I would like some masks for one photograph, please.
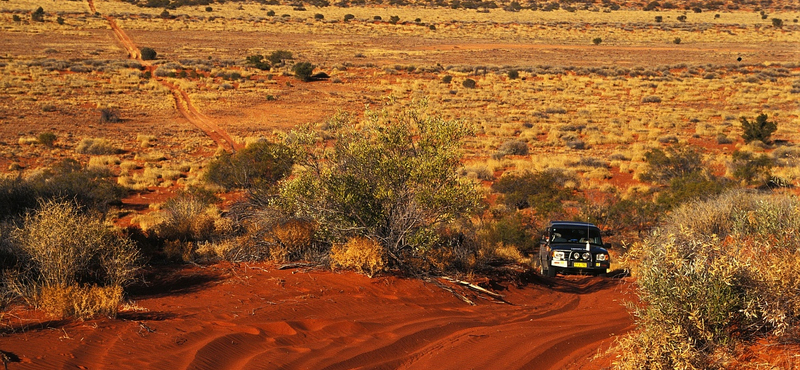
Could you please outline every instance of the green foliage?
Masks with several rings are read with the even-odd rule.
[[[687,18],[687,16],[685,15],[681,15],[675,18],[677,19],[677,20],[681,22],[686,22]]]
[[[246,63],[252,66],[261,70],[270,70],[271,67],[263,55],[251,55],[246,58]]]
[[[208,7],[205,7],[205,11],[208,12],[212,12],[213,10],[214,9],[210,6],[206,6]]]
[[[313,73],[314,67],[310,62],[302,62],[294,65],[292,68],[295,74],[295,77],[300,80],[306,82],[313,80],[311,77]]]
[[[12,16],[12,20],[15,22],[21,22],[21,17],[19,15],[15,14]]]
[[[84,168],[76,161],[68,159],[47,170],[38,172],[28,178],[14,177],[0,177],[0,220],[13,218],[35,208],[40,201],[54,199],[71,199],[84,210],[96,210],[103,212],[112,204],[118,203],[125,194],[125,189],[115,183],[112,173],[108,169],[94,168]]]
[[[274,16],[276,15],[275,11],[271,10],[270,10],[265,14],[268,16]]]
[[[781,28],[783,25],[783,20],[779,18],[772,18],[772,23],[773,27],[777,28]]]
[[[508,78],[513,80],[519,78],[519,72],[516,70],[509,70],[507,74]]]
[[[390,18],[389,23],[393,24],[397,24],[400,20],[399,16],[393,15],[395,16],[390,16]]]
[[[53,147],[55,142],[57,139],[57,137],[54,133],[50,132],[43,132],[45,133],[40,133],[37,137],[37,141],[41,144],[46,146],[47,147]]]
[[[452,75],[446,75],[442,77],[442,82],[447,84],[451,83],[452,79],[453,79]]]
[[[344,16],[344,20],[345,22],[355,19],[355,16],[352,14],[347,14]]]
[[[527,155],[529,151],[528,145],[524,142],[516,139],[512,139],[507,141],[500,145],[496,153],[492,154],[492,158],[499,159],[506,155]]]
[[[322,20],[324,19],[324,15],[319,13],[317,13],[314,15],[314,19],[317,20]]]
[[[462,82],[462,86],[466,88],[472,89],[476,87],[476,81],[472,79],[468,78]]]
[[[731,165],[733,177],[748,185],[766,185],[771,177],[771,170],[774,164],[772,158],[766,154],[762,154],[757,156],[752,153],[737,150],[733,152]]]
[[[533,228],[526,221],[520,212],[514,212],[497,220],[488,222],[478,231],[480,244],[488,246],[498,246],[496,245],[510,246],[522,251],[533,252],[539,241],[532,232]]]
[[[155,234],[160,238],[168,240],[178,240],[182,242],[193,241],[201,241],[210,239],[214,234],[214,220],[216,215],[211,212],[209,208],[211,204],[208,197],[190,192],[180,192],[176,196],[169,199],[163,206],[163,212],[166,220],[155,227]]]
[[[290,60],[294,58],[291,52],[284,50],[276,50],[271,53],[267,58],[272,65],[274,66],[278,65],[282,65],[286,60]]]
[[[506,205],[515,209],[533,208],[539,215],[544,216],[552,214],[560,214],[563,210],[562,202],[573,198],[572,190],[566,187],[568,182],[575,182],[574,178],[562,172],[553,170],[535,172],[527,171],[519,173],[507,173],[492,184],[492,190],[503,194],[503,200]]]
[[[57,24],[62,25],[63,25],[65,21],[62,17],[58,16],[56,20]]]
[[[44,11],[42,7],[38,7],[31,15],[31,20],[35,22],[44,22]]]
[[[618,349],[619,357],[615,367],[619,369],[709,369],[724,368],[726,353],[739,342],[765,336],[784,339],[797,338],[797,332],[792,330],[800,319],[800,271],[794,265],[800,253],[796,247],[800,241],[800,204],[796,197],[759,194],[736,191],[706,201],[687,204],[675,210],[662,226],[629,253],[638,266],[635,270],[637,290],[641,304],[631,305],[639,329],[619,342]]]
[[[157,53],[154,49],[147,47],[142,47],[141,49],[140,47],[140,52],[142,60],[155,60],[157,57]]]
[[[701,154],[689,147],[668,147],[666,151],[656,148],[645,153],[645,160],[648,164],[649,168],[641,177],[642,180],[655,182],[661,184],[669,184],[673,179],[683,177],[696,172],[703,171]]]
[[[660,193],[656,198],[656,202],[667,209],[671,209],[691,200],[704,199],[720,194],[729,187],[728,183],[723,179],[717,178],[713,176],[706,171],[695,171],[671,179],[667,190]]]
[[[673,41],[673,43],[677,45],[678,44],[680,44],[682,40],[681,39],[680,37],[676,37]]]
[[[427,114],[424,103],[396,113],[385,111],[366,111],[365,121],[359,124],[350,116],[340,113],[327,122],[328,131],[323,134],[336,140],[328,147],[318,145],[320,132],[309,127],[291,132],[290,139],[300,154],[303,170],[283,186],[282,195],[299,217],[315,219],[325,233],[335,240],[344,240],[357,236],[364,236],[379,243],[385,248],[394,265],[403,265],[401,255],[419,256],[438,239],[435,227],[473,213],[479,207],[479,194],[476,184],[457,175],[460,162],[458,147],[460,140],[471,133],[471,129],[461,122],[447,120]]]
[[[745,117],[740,117],[740,121],[742,125],[743,132],[742,137],[747,142],[758,140],[764,143],[768,143],[772,134],[777,130],[777,123],[773,121],[767,121],[768,117],[766,114],[760,114],[755,121],[750,121]]]
[[[229,190],[240,188],[254,190],[269,188],[291,172],[293,161],[292,153],[287,146],[266,141],[260,141],[249,145],[234,154],[224,152],[210,162],[207,167],[204,176],[205,180]]]
[[[594,45],[598,45],[602,42],[602,38],[598,37],[593,39],[592,40],[592,41]]]

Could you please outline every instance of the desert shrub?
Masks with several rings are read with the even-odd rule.
[[[38,7],[31,15],[31,20],[35,22],[44,22],[44,11],[42,7]]]
[[[594,45],[598,45],[602,42],[602,38],[598,37],[593,39],[592,38],[592,42]]]
[[[109,108],[104,108],[100,110],[100,123],[118,123],[122,121],[119,115],[119,111],[117,109]]]
[[[766,114],[760,114],[755,121],[750,121],[745,117],[740,117],[743,132],[742,137],[747,143],[756,140],[758,140],[764,143],[768,143],[772,134],[777,130],[777,123],[773,121],[767,121],[768,117]]]
[[[576,182],[575,178],[561,171],[549,170],[535,172],[527,171],[519,173],[506,173],[492,185],[492,190],[503,194],[503,201],[507,206],[516,209],[532,208],[542,215],[557,214],[563,211],[562,201],[572,199],[572,191],[566,185],[570,182]]]
[[[74,296],[72,302],[82,299],[92,302],[98,301],[93,296],[105,296],[107,301],[120,300],[121,288],[131,283],[138,265],[139,251],[131,240],[115,233],[106,226],[101,218],[81,213],[75,203],[56,200],[41,201],[36,211],[25,216],[21,228],[14,230],[12,237],[12,247],[19,261],[15,272],[9,275],[7,284],[16,293],[38,307],[52,299],[57,302],[64,301],[58,296],[70,296],[64,291],[77,290],[87,293],[85,297]],[[96,313],[113,313],[117,308],[87,303],[86,305],[109,307]],[[52,307],[65,307],[70,305],[53,304]],[[110,289],[89,288],[94,285]],[[74,313],[93,315],[78,310]]]
[[[519,72],[516,70],[509,70],[507,74],[508,78],[513,80],[519,78]]]
[[[271,53],[267,58],[273,66],[276,65],[282,65],[285,60],[290,60],[294,58],[291,52],[284,50],[276,50]]]
[[[155,226],[153,230],[158,237],[169,240],[184,242],[206,240],[210,239],[214,234],[215,219],[219,217],[216,209],[212,207],[208,200],[188,192],[182,192],[170,199],[163,205],[162,212],[164,221]]]
[[[751,152],[737,151],[732,152],[732,161],[730,165],[732,174],[735,179],[739,180],[743,183],[749,185],[766,185],[769,181],[771,177],[771,170],[773,166],[773,159],[766,154],[761,154],[757,156]]]
[[[681,41],[682,41],[680,37],[677,37],[673,39],[673,43],[677,45],[681,43]]]
[[[501,158],[506,155],[527,155],[529,150],[527,143],[516,139],[512,139],[507,141],[500,145],[497,151],[493,156],[495,158]]]
[[[124,189],[113,182],[113,175],[108,169],[92,168],[84,168],[74,160],[66,160],[57,164],[53,168],[37,172],[26,178],[18,177],[0,177],[0,220],[13,218],[23,214],[35,208],[40,200],[63,198],[74,200],[84,210],[96,210],[102,212],[106,210],[110,204],[118,203],[125,193]]]
[[[649,164],[649,169],[641,175],[641,180],[665,184],[669,183],[672,179],[682,177],[692,173],[702,171],[702,156],[695,150],[688,147],[670,147],[665,150],[659,149],[652,149],[645,153],[645,161]]]
[[[352,14],[345,14],[344,19],[345,22],[355,19],[355,16]]]
[[[292,68],[295,74],[295,77],[300,80],[306,82],[313,80],[311,77],[313,73],[314,67],[310,62],[302,62],[294,65]]]
[[[266,58],[262,55],[251,55],[246,58],[246,63],[252,65],[252,66],[261,70],[270,70],[271,66],[270,65],[265,59]]]
[[[84,138],[76,145],[75,151],[80,154],[104,155],[117,154],[121,151],[113,145],[109,140],[100,138]]]
[[[331,266],[337,268],[351,269],[366,274],[371,277],[377,273],[383,271],[387,266],[384,247],[379,243],[363,237],[353,237],[346,243],[342,245],[335,245],[331,250],[330,256]]]
[[[687,16],[685,15],[681,15],[675,18],[677,19],[677,20],[681,22],[686,22],[687,18]]]
[[[663,16],[655,16],[655,22],[660,23],[663,21]]]
[[[777,28],[781,28],[783,25],[783,20],[779,18],[772,18],[771,22],[772,22],[773,27]]]
[[[453,78],[452,75],[446,75],[442,77],[442,82],[446,84],[452,83],[451,82]]]
[[[462,82],[462,85],[463,87],[471,89],[476,87],[476,81],[472,79],[468,78]]]
[[[279,222],[267,230],[264,238],[269,248],[269,258],[274,261],[281,262],[299,260],[315,259],[314,252],[316,252],[314,236],[316,229],[316,225],[312,222],[301,219],[292,218],[284,222]]]
[[[678,143],[678,138],[676,135],[668,134],[669,135],[664,135],[657,138],[657,141],[660,143],[670,144],[674,143]]]
[[[393,15],[395,16],[390,16],[389,24],[397,24],[400,20],[399,16]]]
[[[259,141],[253,143],[233,154],[223,152],[209,163],[203,176],[206,181],[220,186],[227,189],[243,188],[253,190],[260,188],[268,188],[291,172],[293,161],[293,154],[287,146],[266,141]]]
[[[643,98],[642,99],[642,103],[661,103],[662,99],[658,96],[653,96],[655,95],[651,96],[647,96]]]
[[[57,140],[57,136],[54,133],[50,132],[45,132],[38,135],[37,138],[38,143],[39,143],[46,146],[47,147],[53,147],[56,140]]]
[[[704,169],[700,171],[691,172],[675,178],[671,179],[668,187],[659,193],[656,198],[656,202],[662,207],[667,209],[671,209],[680,205],[688,201],[699,199],[706,199],[721,193],[730,187],[729,183],[726,179],[713,176],[710,172]]]
[[[503,246],[521,251],[532,253],[537,246],[538,240],[532,232],[535,228],[530,224],[530,220],[525,220],[520,212],[513,212],[497,220],[489,221],[478,230],[478,240],[482,246]]]
[[[57,24],[62,25],[66,22],[65,21],[62,17],[58,16],[56,20]]]
[[[209,6],[207,6],[206,8],[205,6],[205,11],[207,12],[211,12],[213,11],[213,7]]]
[[[706,369],[725,368],[726,360],[735,356],[736,343],[764,336],[786,340],[796,340],[800,334],[796,328],[800,314],[800,271],[792,265],[800,255],[796,246],[800,241],[797,231],[800,227],[800,203],[794,196],[759,194],[734,191],[706,201],[690,203],[676,209],[650,237],[634,246],[630,254],[639,266],[635,269],[637,292],[641,303],[631,307],[639,329],[618,343],[617,369],[669,368],[680,369]]]
[[[157,52],[152,48],[146,47],[142,47],[141,49],[140,47],[140,52],[142,60],[155,60],[157,57]]]
[[[73,317],[81,319],[86,319],[101,315],[114,318],[123,299],[123,288],[119,286],[99,286],[95,285],[83,286],[70,285],[68,286],[42,287],[32,299],[38,308],[51,315],[58,317]]]
[[[317,144],[322,133],[308,126],[294,131],[290,137],[297,150],[303,170],[283,185],[282,194],[298,217],[315,220],[328,234],[327,238],[336,242],[361,235],[379,243],[385,248],[393,265],[403,265],[400,254],[408,253],[412,257],[427,248],[426,237],[435,234],[436,227],[472,213],[479,205],[476,183],[458,176],[460,157],[458,151],[459,141],[472,131],[461,122],[445,120],[428,114],[423,103],[395,113],[366,111],[365,120],[360,125],[350,116],[340,113],[327,122],[328,130],[324,134],[335,139],[330,149]]]
[[[718,136],[717,134],[716,140],[718,144],[729,144],[733,143],[733,140],[729,138],[724,134],[719,134]]]
[[[314,19],[317,20],[322,20],[324,19],[324,15],[319,13],[315,13],[317,14],[314,14]]]
[[[12,19],[13,21],[18,23],[22,20],[20,16],[16,14],[15,13],[12,17]]]

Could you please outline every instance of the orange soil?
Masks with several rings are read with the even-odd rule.
[[[84,322],[43,321],[21,308],[4,316],[6,336],[0,337],[0,348],[20,360],[12,369],[70,368],[89,369],[356,369],[573,369],[606,367],[590,360],[601,348],[609,346],[611,337],[632,329],[632,319],[621,303],[630,297],[629,281],[575,276],[547,280],[533,275],[519,284],[495,284],[491,287],[504,295],[508,304],[479,297],[442,280],[477,303],[472,307],[434,284],[391,276],[370,279],[362,275],[313,270],[278,270],[272,265],[183,267],[168,271],[161,267],[146,287],[134,289],[132,298],[142,310],[121,313],[117,320],[101,319]]]

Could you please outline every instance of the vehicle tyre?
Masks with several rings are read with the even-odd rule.
[[[556,276],[556,269],[551,267],[552,268],[547,269],[546,272],[546,276],[551,278]]]

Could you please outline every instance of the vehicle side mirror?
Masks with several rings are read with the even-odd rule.
[[[612,248],[612,244],[610,243],[604,243],[603,246],[605,249],[610,249]]]

